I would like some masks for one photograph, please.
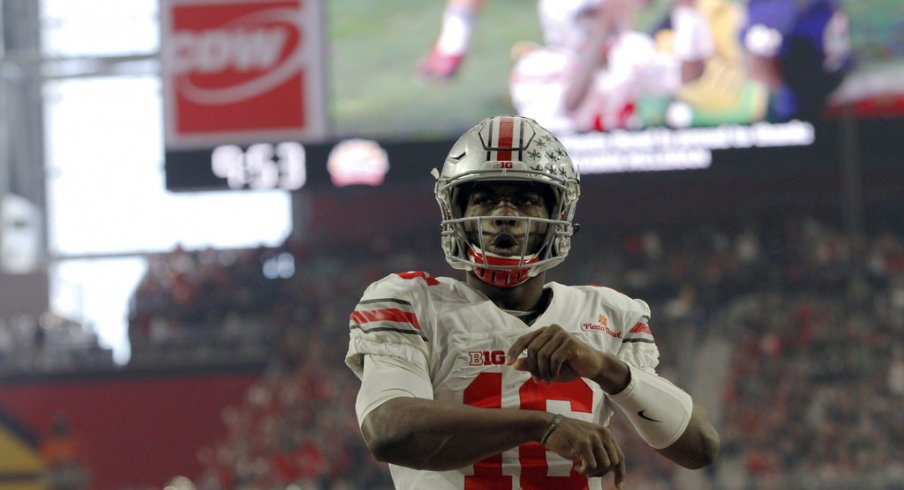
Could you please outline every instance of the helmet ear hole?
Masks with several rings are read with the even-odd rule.
[[[562,256],[567,255],[570,251],[570,240],[566,238],[562,237],[558,237],[555,242],[556,251],[557,255]]]
[[[457,248],[456,243],[454,237],[448,235],[444,235],[441,237],[443,250],[450,254],[455,254]]]

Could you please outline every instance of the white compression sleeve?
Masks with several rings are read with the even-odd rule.
[[[355,405],[359,426],[368,414],[380,405],[391,399],[399,397],[412,397],[428,399],[433,399],[433,388],[427,373],[422,367],[399,358],[385,355],[365,355],[364,362],[362,384],[357,397]]]
[[[693,407],[693,401],[690,395],[667,380],[651,372],[630,365],[631,380],[625,389],[614,395],[608,395],[643,440],[654,449],[662,449],[672,444],[683,434],[689,423]]]

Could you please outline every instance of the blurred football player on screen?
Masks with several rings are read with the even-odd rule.
[[[602,489],[602,476],[611,472],[618,488],[626,478],[625,456],[607,426],[615,413],[661,455],[689,469],[711,465],[719,450],[719,438],[705,411],[688,393],[656,374],[659,354],[650,325],[651,310],[645,302],[599,286],[569,286],[546,280],[547,271],[567,258],[576,226],[573,221],[580,192],[579,175],[560,141],[533,120],[517,116],[498,116],[483,120],[454,143],[440,171],[434,170],[436,198],[442,215],[441,246],[451,267],[464,271],[464,281],[417,271],[392,274],[370,285],[350,317],[350,343],[346,363],[362,381],[356,404],[361,431],[369,449],[378,460],[388,462],[397,489]]]
[[[556,32],[581,33],[572,37],[571,42],[554,45],[532,46],[523,44],[512,51],[516,61],[510,79],[510,90],[513,106],[519,114],[533,118],[557,134],[641,126],[635,115],[635,102],[642,96],[672,96],[684,85],[699,78],[715,49],[707,22],[696,8],[694,0],[680,0],[673,2],[670,14],[671,36],[668,49],[660,49],[652,36],[634,29],[633,16],[638,5],[644,3],[637,0],[588,0],[581,3],[581,8],[570,12],[570,18],[561,18]]]
[[[825,111],[828,96],[840,85],[851,66],[850,22],[839,0],[747,0],[747,22],[741,32],[742,45],[748,56],[747,65],[748,76],[765,84],[770,90],[769,119],[782,121],[798,118],[810,120],[818,119]]]

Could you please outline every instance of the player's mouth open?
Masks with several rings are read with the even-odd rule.
[[[490,235],[491,239],[486,249],[489,252],[497,255],[506,256],[516,255],[521,253],[521,245],[519,240],[514,234],[507,232],[501,232],[494,236]]]

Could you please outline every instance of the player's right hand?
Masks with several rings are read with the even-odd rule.
[[[588,477],[599,477],[613,471],[616,488],[622,488],[626,470],[625,458],[623,452],[609,429],[598,425],[566,417],[560,424],[549,436],[545,445],[547,449],[567,459],[573,460],[578,463],[577,470]]]
[[[536,381],[550,382],[568,382],[579,377],[594,378],[603,370],[606,362],[605,355],[579,339],[558,325],[552,325],[536,329],[516,339],[507,352],[507,363],[517,370],[530,372]]]

